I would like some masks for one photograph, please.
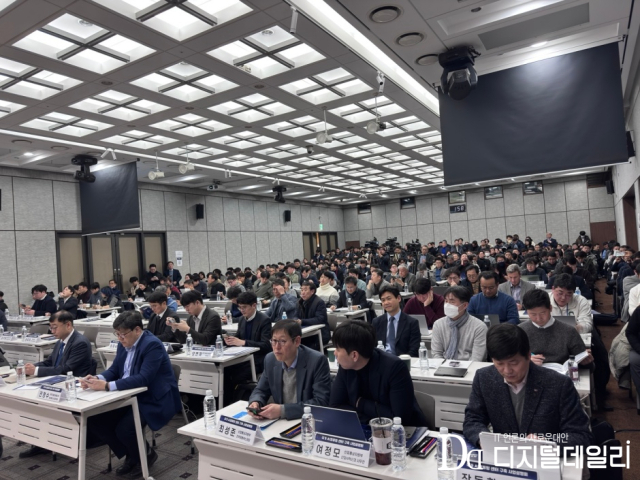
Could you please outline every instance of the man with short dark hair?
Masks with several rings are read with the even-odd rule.
[[[465,267],[464,266],[464,270],[466,278],[460,282],[460,285],[469,289],[472,295],[474,295],[480,292],[480,270],[478,266],[472,264]]]
[[[373,320],[372,324],[376,332],[376,337],[377,341],[382,341],[386,351],[394,355],[402,355],[407,354],[413,357],[417,357],[421,339],[421,334],[418,320],[401,311],[400,305],[401,301],[401,295],[397,288],[393,286],[387,286],[381,290],[379,296],[385,313]]]
[[[323,325],[321,332],[323,345],[327,344],[331,337],[325,302],[316,295],[316,287],[314,283],[310,281],[304,281],[301,285],[301,297],[298,301],[298,321],[303,328],[314,325]],[[303,344],[316,350],[321,349],[316,335],[304,339]]]
[[[298,322],[291,320],[281,320],[273,326],[271,334],[271,345],[274,351],[266,355],[264,363],[264,371],[249,400],[249,407],[259,410],[258,416],[249,411],[252,417],[272,419],[284,418],[288,420],[298,419],[302,417],[304,405],[326,406],[329,400],[331,381],[328,361],[324,354],[313,350],[301,344],[301,328]],[[275,403],[267,403],[272,396]]]
[[[335,310],[338,308],[344,308],[348,306],[348,299],[351,299],[352,306],[356,308],[359,307],[365,310],[369,309],[365,291],[358,288],[357,285],[359,281],[356,277],[351,275],[345,278],[344,289],[340,291],[338,299],[335,304],[331,306],[331,310]]]
[[[74,291],[73,287],[69,285],[70,286],[65,286],[59,294],[59,310],[64,310],[70,313],[74,320],[77,316],[78,304],[78,299],[73,295]]]
[[[338,291],[330,283],[336,279],[332,271],[324,270],[320,276],[320,286],[317,288],[316,293],[328,306],[334,305],[338,299]]]
[[[182,304],[186,311],[190,315],[186,322],[170,323],[167,319],[167,325],[171,327],[177,340],[181,343],[185,344],[188,334],[191,334],[194,344],[197,344],[206,346],[215,344],[217,336],[221,334],[221,321],[220,317],[215,311],[210,309],[203,304],[202,296],[197,291],[188,291],[182,297]]]
[[[297,298],[287,293],[284,280],[276,278],[271,282],[273,297],[269,307],[265,313],[272,323],[274,323],[282,319],[283,312],[287,314],[287,319],[296,320],[298,317],[298,302]]]
[[[100,284],[97,282],[93,282],[90,286],[91,295],[88,303],[92,306],[96,305],[100,306],[102,302],[102,298]]]
[[[273,296],[273,285],[270,279],[271,275],[268,271],[262,271],[259,276],[258,283],[254,287],[254,293],[256,294],[257,298],[261,298],[265,304],[269,303]]]
[[[376,334],[373,326],[361,320],[354,320],[340,324],[334,332],[333,338],[336,360],[339,365],[339,369],[331,387],[330,407],[356,411],[361,422],[368,424],[371,419],[382,416],[388,418],[400,417],[402,425],[419,426],[427,426],[427,422],[415,398],[413,384],[409,370],[401,359],[376,348]]]
[[[91,293],[89,289],[89,285],[84,281],[79,283],[76,290],[78,302],[84,304],[90,304]]]
[[[519,325],[519,318],[517,306],[514,300],[510,296],[503,293],[498,290],[499,283],[497,274],[494,272],[482,272],[480,281],[482,293],[472,296],[468,309],[469,314],[477,318],[483,319],[485,315],[498,314],[501,323],[509,322],[515,325]]]
[[[371,270],[371,277],[367,285],[366,292],[366,297],[369,299],[373,298],[378,297],[381,290],[385,287],[390,285],[384,278],[384,273],[381,269],[375,268]]]
[[[226,287],[219,281],[220,277],[217,273],[211,273],[211,272],[207,274],[207,297],[211,299],[216,299],[216,295],[219,291],[223,296],[226,292]]]
[[[177,342],[172,328],[167,323],[167,318],[171,317],[171,313],[167,306],[167,296],[165,293],[157,292],[153,292],[147,300],[153,313],[150,318],[147,327],[149,331],[163,342]],[[176,322],[181,320],[176,316],[174,319]]]
[[[467,310],[471,296],[467,288],[460,286],[453,286],[446,290],[444,297],[446,303],[444,308],[445,316],[434,323],[432,332],[431,351],[434,358],[439,358],[461,360],[484,361],[486,350],[485,344],[487,328],[482,321],[468,314]]]
[[[182,280],[182,276],[179,270],[174,269],[174,263],[171,261],[167,262],[165,271],[163,273],[170,285],[177,286],[179,285],[181,280]]]
[[[90,375],[81,380],[82,388],[100,391],[118,391],[146,387],[145,391],[137,394],[138,407],[143,427],[148,424],[152,431],[158,431],[167,424],[182,408],[177,382],[167,353],[161,341],[150,332],[143,330],[142,317],[138,311],[126,311],[117,317],[113,324],[114,332],[120,343],[113,364],[99,376]],[[129,474],[131,478],[136,478],[142,474],[133,410],[128,406],[89,417],[87,428],[87,444],[94,444],[100,441],[108,444],[117,457],[121,458],[126,455],[126,460],[116,471],[116,476]],[[146,442],[147,462],[149,469],[159,456]]]
[[[155,290],[155,289],[160,283],[160,278],[162,278],[161,273],[157,271],[156,264],[149,264],[149,270],[146,274],[146,282],[151,291]]]
[[[54,299],[48,295],[46,285],[38,284],[31,289],[32,297],[35,301],[31,307],[25,307],[25,315],[32,315],[36,317],[49,316],[56,312],[58,308]]]
[[[463,429],[464,437],[474,445],[479,446],[480,432],[488,432],[491,424],[493,433],[510,434],[535,438],[539,435],[551,435],[561,446],[589,446],[591,442],[589,419],[582,407],[578,393],[569,377],[536,365],[531,360],[531,352],[528,338],[524,330],[514,325],[502,324],[490,328],[487,337],[487,351],[494,365],[477,370],[474,377],[471,394],[466,408]]]
[[[429,279],[425,278],[418,278],[414,285],[414,291],[415,295],[407,301],[403,309],[404,313],[411,315],[421,315],[425,316],[429,328],[432,328],[435,321],[445,316],[444,311],[444,306],[445,302],[443,297],[434,293]]]

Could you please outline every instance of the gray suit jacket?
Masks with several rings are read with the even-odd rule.
[[[324,355],[301,344],[298,350],[298,356],[296,368],[297,403],[284,404],[284,417],[288,420],[302,418],[304,405],[312,405],[327,406],[329,402],[331,382],[328,360]],[[282,362],[278,361],[272,351],[264,359],[264,371],[256,387],[250,396],[249,404],[255,401],[264,406],[272,395],[275,404],[283,404],[282,386],[283,382],[283,369]]]
[[[221,335],[221,320],[219,315],[214,311],[205,306],[205,310],[197,330],[195,328],[195,319],[193,315],[189,316],[187,323],[191,329],[187,332],[183,332],[179,330],[175,330],[175,337],[179,342],[185,344],[189,332],[191,334],[194,344],[205,345],[203,346],[214,345],[218,335]]]
[[[570,378],[547,368],[537,366],[531,362],[525,386],[525,399],[520,425],[518,425],[508,386],[501,375],[494,366],[485,367],[477,371],[474,377],[471,394],[465,412],[463,427],[464,436],[474,445],[478,445],[480,432],[489,432],[488,425],[492,425],[494,433],[507,434],[519,434],[523,436],[530,434],[553,434],[560,446],[589,446],[591,439],[589,427],[589,419],[582,407],[578,393]]]
[[[632,288],[640,284],[640,279],[635,275],[624,278],[623,282],[624,305],[621,312],[621,321],[627,323],[630,317],[629,312],[629,294]]]
[[[535,290],[536,286],[531,283],[522,279],[520,281],[521,284],[520,301],[516,303],[522,304],[522,300],[525,294],[530,291]],[[511,283],[508,281],[499,285],[498,291],[503,293],[511,297]]]

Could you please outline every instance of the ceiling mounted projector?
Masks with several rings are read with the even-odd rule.
[[[186,174],[187,172],[195,170],[195,165],[192,164],[188,162],[188,163],[180,165],[178,169],[181,174]]]
[[[443,72],[441,78],[441,88],[443,93],[455,100],[461,100],[467,97],[477,86],[478,77],[474,67],[476,57],[480,55],[472,46],[464,46],[454,48],[438,55],[438,61],[443,68]]]

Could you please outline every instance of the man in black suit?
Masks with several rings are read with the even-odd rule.
[[[271,350],[271,319],[262,312],[257,311],[257,298],[254,292],[244,292],[239,294],[236,301],[242,315],[238,324],[236,336],[226,336],[225,341],[227,346],[238,346],[255,347],[261,349],[253,354],[254,358],[256,374],[262,374],[264,367],[264,358]],[[234,399],[237,385],[251,380],[251,372],[245,363],[225,368],[224,380],[225,384],[225,395],[230,394],[230,398]],[[233,399],[228,403],[233,403]]]
[[[475,445],[479,445],[480,432],[488,432],[491,423],[493,433],[512,434],[534,438],[538,435],[549,435],[561,446],[589,446],[591,439],[589,419],[581,406],[579,396],[570,378],[552,370],[535,365],[532,361],[528,337],[523,329],[511,324],[504,323],[490,328],[487,337],[487,352],[494,365],[478,370],[474,376],[472,390],[465,412],[463,430],[465,438]]]
[[[64,310],[68,312],[72,315],[73,319],[76,319],[77,315],[78,304],[78,300],[73,294],[74,290],[72,286],[66,286],[59,294],[59,298],[58,302],[59,306],[59,310]]]
[[[389,272],[390,270],[391,261],[389,256],[386,251],[385,247],[381,246],[378,249],[378,253],[374,259],[375,262],[378,268],[384,272]]]
[[[179,285],[182,278],[180,271],[176,269],[174,269],[174,265],[172,261],[169,261],[163,274],[168,282],[172,285],[177,286]]]
[[[150,318],[147,327],[149,331],[163,342],[177,342],[173,331],[171,327],[167,325],[167,318],[172,317],[178,320],[177,316],[172,316],[167,306],[167,294],[158,291],[151,294],[147,300],[153,313]]]
[[[58,309],[57,305],[54,299],[47,294],[47,286],[40,284],[33,286],[32,291],[32,297],[35,301],[31,307],[25,307],[25,315],[32,315],[36,317],[49,316],[56,312]]]
[[[332,385],[329,407],[356,411],[362,423],[368,423],[372,418],[381,416],[389,418],[400,417],[404,426],[427,426],[427,421],[416,400],[411,376],[404,362],[397,357],[377,349],[375,331],[372,325],[360,320],[343,323],[335,329],[333,337],[336,359],[340,367]]]
[[[418,357],[418,351],[420,346],[421,334],[418,320],[403,313],[400,308],[401,296],[397,287],[391,286],[386,286],[381,289],[379,296],[385,313],[373,320],[373,324],[376,334],[376,339],[383,342],[386,351],[397,356],[407,354],[413,357]]]
[[[180,342],[184,344],[187,338],[187,334],[191,334],[194,344],[197,344],[206,346],[215,344],[217,336],[221,334],[221,320],[218,314],[204,305],[201,294],[193,290],[184,294],[181,299],[181,303],[185,309],[190,315],[186,322],[170,323],[167,319],[167,325],[173,328],[176,339]]]
[[[304,281],[301,285],[301,297],[298,303],[298,322],[303,328],[314,325],[323,325],[322,332],[322,340],[324,346],[330,341],[331,336],[326,309],[326,304],[321,298],[316,295],[316,286],[314,282],[310,281]],[[310,348],[320,350],[319,342],[316,335],[303,339],[303,344]]]
[[[338,308],[344,308],[348,306],[348,299],[351,299],[353,307],[360,306],[361,309],[369,309],[365,291],[357,288],[357,278],[348,275],[345,280],[345,289],[339,291],[339,296],[336,304],[330,307],[332,311]]]
[[[155,288],[160,284],[160,278],[162,278],[161,273],[157,271],[157,268],[155,264],[149,264],[149,270],[146,275],[146,281],[147,285],[152,292]]]

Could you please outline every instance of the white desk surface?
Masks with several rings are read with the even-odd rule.
[[[121,307],[108,307],[104,308],[95,309],[91,308],[78,308],[79,311],[83,311],[89,313],[87,314],[92,313],[96,314],[97,313],[109,313],[113,311],[119,311]]]
[[[29,325],[45,323],[49,322],[50,317],[46,316],[35,317],[33,316],[28,316],[20,317],[11,315],[6,317],[8,324],[19,325]]]
[[[27,402],[40,404],[49,407],[76,413],[82,413],[112,402],[130,397],[146,391],[147,387],[142,387],[134,389],[112,392],[98,399],[90,401],[78,400],[71,402],[66,401],[56,402],[49,401],[37,398],[39,389],[26,389],[22,388],[15,390],[16,384],[7,384],[4,386],[0,386],[0,398],[9,398],[23,400]],[[42,380],[48,377],[31,377],[27,379],[27,384]],[[56,385],[64,388],[64,381]]]
[[[327,310],[327,314],[330,315],[334,315],[349,318],[349,317],[353,317],[358,318],[356,317],[366,316],[367,309],[361,309],[350,311],[339,311],[328,309]]]
[[[311,334],[316,332],[324,327],[324,325],[314,325],[306,327],[302,327],[302,336],[303,338]],[[232,324],[223,324],[222,327],[228,334],[233,334],[237,333],[238,323],[237,321]],[[276,324],[272,323],[272,326]]]
[[[251,355],[254,353],[259,351],[259,348],[255,347],[241,347],[247,349],[244,353],[237,355],[229,355],[218,357],[196,357],[190,356],[185,353],[181,353],[169,356],[171,361],[178,360],[201,362],[219,363],[221,364],[229,362],[233,360]],[[193,346],[199,346],[198,344]]]
[[[56,338],[48,340],[40,340],[36,343],[28,342],[23,342],[19,335],[17,336],[14,335],[14,340],[6,340],[0,337],[0,344],[5,345],[10,345],[31,346],[37,348],[42,348],[50,346],[56,343],[59,340]],[[48,335],[41,335],[44,336],[50,336]]]

